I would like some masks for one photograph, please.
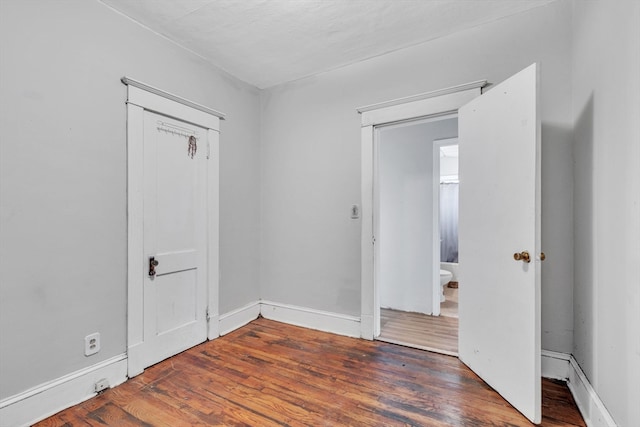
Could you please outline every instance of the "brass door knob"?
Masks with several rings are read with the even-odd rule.
[[[526,263],[530,263],[530,255],[527,251],[523,251],[519,253],[514,253],[514,256],[513,256],[516,261],[522,261]]]

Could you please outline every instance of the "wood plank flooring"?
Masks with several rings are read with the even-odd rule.
[[[406,312],[387,309],[381,309],[381,326],[379,340],[392,343],[413,347],[424,350],[434,351],[444,354],[458,356],[458,318],[442,316],[430,316],[419,313]]]
[[[445,301],[440,304],[441,315],[449,317],[458,317],[458,297],[459,289],[446,286],[444,289]]]
[[[432,316],[416,313],[386,309],[381,309],[381,324],[380,335],[377,339],[383,341],[454,356],[458,356],[458,288],[445,287],[444,292],[446,299],[440,304],[441,316]]]
[[[387,343],[350,338],[288,325],[260,318],[246,326],[223,337],[202,344],[149,368],[142,374],[90,400],[61,412],[41,422],[37,426],[197,426],[486,426],[527,426],[532,425],[456,358]],[[543,380],[543,426],[585,426],[564,383]]]

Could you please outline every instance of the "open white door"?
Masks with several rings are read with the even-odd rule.
[[[537,101],[538,67],[534,64],[459,109],[460,194],[459,217],[459,263],[460,289],[459,358],[517,409],[534,423],[541,422],[540,243],[540,126]],[[528,252],[531,262],[514,260],[514,253]]]

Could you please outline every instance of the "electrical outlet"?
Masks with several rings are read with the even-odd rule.
[[[100,350],[100,333],[94,333],[85,337],[85,356],[89,356],[98,353]]]

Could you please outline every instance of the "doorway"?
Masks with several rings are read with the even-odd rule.
[[[546,258],[541,251],[540,193],[540,162],[539,65],[533,64],[482,94],[481,89],[487,82],[477,82],[357,109],[362,114],[361,133],[362,154],[361,173],[362,220],[361,309],[361,337],[372,339],[379,336],[380,305],[376,277],[379,247],[376,243],[378,207],[375,195],[378,154],[374,141],[378,126],[457,112],[459,123],[461,187],[459,216],[460,242],[460,284],[459,359],[536,424],[541,420],[541,362],[540,263]]]
[[[445,247],[446,255],[457,263],[457,235],[455,242],[443,241],[441,227],[441,189],[451,190],[454,185],[457,195],[457,118],[456,113],[442,116],[380,126],[376,130],[374,143],[377,151],[376,185],[374,191],[377,206],[376,243],[378,251],[376,277],[380,316],[380,333],[376,339],[457,356],[458,327],[457,310],[457,289],[447,287],[451,274],[441,275],[441,246]],[[456,221],[447,231],[457,231],[457,202],[455,215],[449,222]],[[447,183],[441,185],[440,170],[446,175]]]
[[[141,373],[147,367],[204,341],[218,336],[218,303],[219,235],[218,226],[219,204],[219,124],[224,115],[208,108],[131,79],[123,78],[122,82],[127,85],[127,207],[128,215],[127,346],[128,376],[132,377]]]

